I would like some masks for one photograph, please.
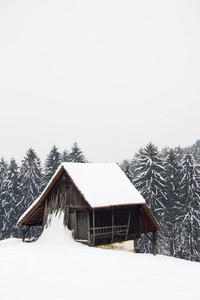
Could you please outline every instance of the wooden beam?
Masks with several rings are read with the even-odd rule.
[[[145,234],[147,237],[152,243],[152,249],[153,255],[156,255],[156,232],[155,230],[152,234],[152,239],[146,232]]]
[[[111,243],[113,243],[114,237],[114,211],[112,207],[112,230]]]
[[[156,256],[156,232],[157,231],[153,232],[153,255]]]
[[[77,221],[77,214],[75,210],[74,212],[74,222],[75,226],[74,231],[74,239],[76,239],[77,235],[77,228],[78,230]]]
[[[138,240],[136,239],[133,241],[134,245],[134,253],[138,253],[139,252],[138,249]]]
[[[88,211],[87,215],[87,219],[88,229],[88,245],[92,244],[91,243],[91,239],[90,228],[90,214]]]
[[[22,231],[22,242],[26,241],[25,240],[25,236],[26,232],[25,234],[25,228],[23,226]]]
[[[130,224],[130,220],[131,214],[129,209],[129,214],[128,221],[127,230],[125,240],[127,240],[128,236],[129,228]]]
[[[26,234],[30,229],[30,226],[23,226],[22,233],[22,241],[25,242],[25,238]],[[27,229],[27,227],[28,227],[28,228]]]
[[[95,244],[95,213],[93,208],[93,247]]]
[[[137,211],[138,213],[138,233],[141,234],[141,221],[143,212],[142,208],[139,207]]]
[[[144,204],[143,207],[147,215],[150,219],[154,225],[156,231],[159,230],[161,230],[161,227],[160,227],[152,213],[146,204]]]
[[[74,211],[76,210],[81,211],[88,211],[91,209],[89,207],[83,206],[77,206],[69,205],[70,212],[71,211],[75,210]]]

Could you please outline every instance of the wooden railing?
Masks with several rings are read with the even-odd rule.
[[[129,213],[127,225],[115,225],[114,212],[112,208],[112,217],[111,226],[97,227],[95,225],[95,212],[93,208],[93,227],[90,228],[88,234],[88,240],[89,244],[94,246],[95,245],[95,241],[96,237],[98,239],[106,237],[111,238],[110,242],[113,243],[114,241],[114,237],[116,237],[116,235],[125,235],[124,241],[125,240],[127,240],[128,236],[130,222],[131,214],[129,210]]]
[[[110,233],[117,234],[115,233],[120,234],[124,234],[122,233],[126,234],[128,227],[128,225],[117,225],[119,226],[115,226],[99,227],[91,228],[91,235],[99,236],[100,235],[106,235]]]
[[[93,246],[95,245],[95,241],[96,239],[110,237],[110,241],[112,244],[114,240],[114,236],[119,235],[123,235],[125,236],[125,240],[127,239],[129,227],[128,225],[119,225],[115,226],[98,227],[94,227],[90,228],[90,244],[91,242]]]

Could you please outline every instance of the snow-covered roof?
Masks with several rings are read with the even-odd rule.
[[[85,198],[93,208],[100,207],[118,205],[123,204],[134,204],[145,203],[145,200],[132,184],[124,173],[117,164],[113,163],[85,163],[87,164],[79,163],[63,163],[62,165]]]
[[[57,177],[61,170],[63,169],[67,172],[78,189],[93,209],[94,208],[119,205],[136,204],[144,204],[145,200],[132,184],[124,173],[117,164],[113,163],[62,163],[57,170],[43,192],[32,204],[23,214],[19,219],[17,225],[22,220],[33,207],[35,207],[49,189],[51,185]]]

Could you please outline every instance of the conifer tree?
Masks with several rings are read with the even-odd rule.
[[[7,232],[7,228],[6,224],[7,224],[6,218],[7,212],[9,209],[9,205],[7,197],[7,186],[8,180],[7,182],[8,169],[8,165],[6,161],[2,158],[1,157],[0,164],[0,239],[2,239],[6,238],[8,234]]]
[[[26,155],[22,161],[22,163],[20,169],[20,183],[19,190],[20,198],[18,202],[17,206],[20,212],[21,212],[27,209],[39,195],[41,192],[41,187],[42,171],[40,159],[32,148],[30,148],[26,153]]]
[[[195,160],[196,164],[200,164],[200,140],[197,140],[196,143],[189,148],[190,153],[192,154]]]
[[[180,147],[175,147],[174,150],[174,152],[176,156],[178,164],[180,164],[183,157],[186,151],[182,148],[179,146]]]
[[[177,162],[176,156],[173,150],[174,149],[170,149],[166,158],[165,161],[166,187],[166,195],[167,199],[166,204],[166,208],[164,216],[164,225],[162,229],[163,230],[166,242],[165,245],[165,249],[169,248],[169,252],[170,256],[175,256],[176,251],[177,247],[179,217],[181,213],[181,208],[179,196],[180,192],[180,168]]]
[[[19,169],[17,164],[15,160],[13,159],[12,158],[8,167],[8,187],[7,185],[8,191],[7,189],[8,195],[8,200],[10,204],[9,210],[7,216],[7,225],[9,233],[9,236],[19,237],[20,233],[19,229],[16,225],[18,220],[20,216],[20,213],[17,208],[18,208],[17,203],[18,205],[19,197]]]
[[[159,158],[159,153],[156,146],[151,143],[149,143],[145,148],[141,148],[136,156],[137,158],[135,168],[135,172],[137,172],[137,177],[132,181],[135,186],[143,196],[148,206],[160,225],[162,226],[162,217],[165,211],[165,207],[164,203],[166,199],[165,190],[166,186],[165,185],[165,181],[164,177],[165,175],[165,171],[163,165],[163,161]],[[143,237],[140,241],[140,248],[142,252],[148,252],[152,251],[152,245],[146,237]]]
[[[156,146],[150,143],[143,149],[139,150],[137,162],[135,166],[135,171],[139,173],[133,182],[135,186],[140,192],[146,200],[147,204],[151,210],[156,216],[157,207],[162,207],[161,200],[160,202],[161,197],[165,197],[165,181],[164,176],[165,170],[163,166],[163,163],[159,156],[159,153]]]
[[[183,158],[181,162],[182,169],[181,170],[181,190],[182,212],[182,220],[180,230],[180,234],[181,236],[180,241],[180,245],[179,252],[180,256],[190,260],[199,260],[199,242],[200,220],[200,213],[199,209],[200,205],[200,177],[199,166],[196,166],[195,161],[193,157],[190,153],[186,153]]]
[[[61,162],[70,162],[70,154],[68,150],[64,150],[61,156]]]
[[[124,160],[120,166],[123,171],[131,182],[132,182],[133,178],[132,168],[131,164],[128,160]]]
[[[44,170],[43,183],[42,185],[44,189],[54,174],[61,162],[61,155],[58,150],[58,148],[54,145],[51,150],[49,154],[47,156],[45,163]]]
[[[19,190],[19,197],[17,205],[17,210],[20,217],[24,212],[37,198],[41,192],[42,172],[41,163],[39,158],[35,152],[31,147],[26,153],[26,155],[22,161],[22,163],[20,169],[20,174],[19,181],[20,179]],[[28,235],[32,236],[33,235],[39,235],[41,229],[37,228],[31,228],[31,230],[29,230]]]
[[[71,162],[84,163],[86,163],[87,162],[85,158],[81,149],[76,142],[75,142],[72,147],[71,150],[70,155],[69,153],[69,158]]]

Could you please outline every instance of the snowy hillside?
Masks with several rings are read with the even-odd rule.
[[[134,299],[139,297],[141,299],[198,299],[200,294],[200,287],[199,283],[200,271],[200,264],[161,256],[146,255],[120,251],[92,248],[79,244],[72,239],[71,232],[63,227],[61,218],[53,218],[50,227],[46,229],[40,239],[34,243],[22,243],[20,240],[14,239],[5,240],[0,242],[0,299],[5,300],[30,300],[35,299],[39,300],[50,299],[54,300],[69,299]]]

